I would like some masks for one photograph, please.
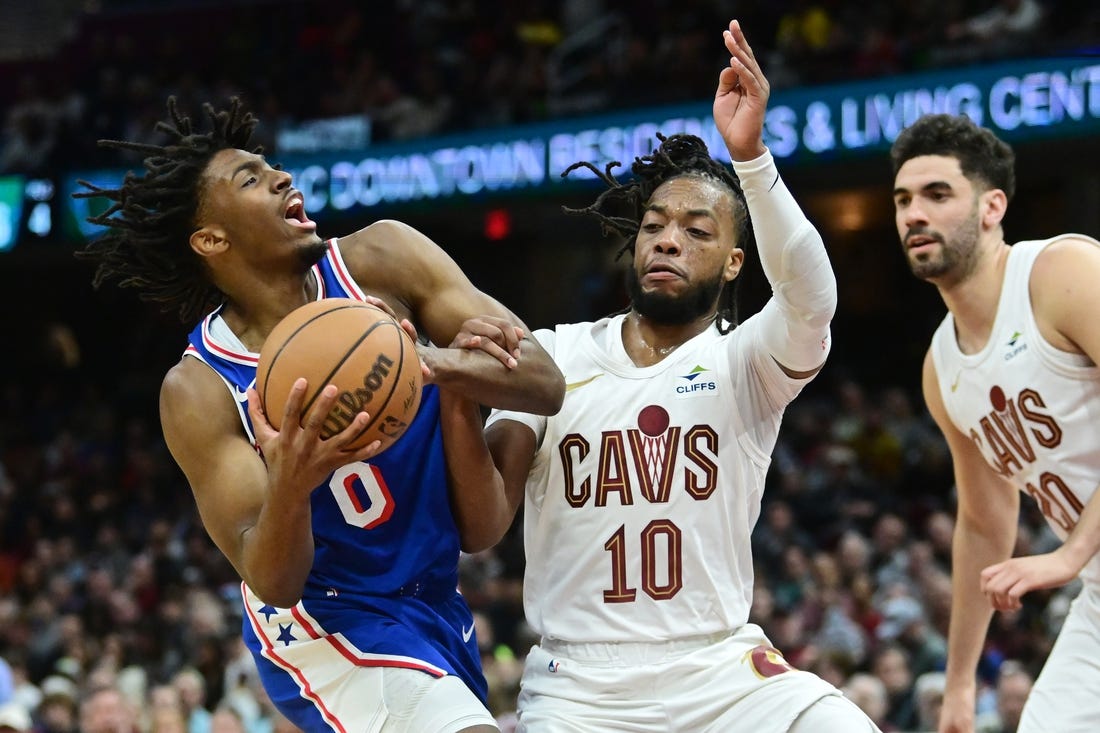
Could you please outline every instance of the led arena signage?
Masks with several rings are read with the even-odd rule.
[[[275,156],[306,196],[306,211],[319,215],[381,205],[528,190],[552,194],[563,170],[575,161],[586,160],[602,167],[612,160],[627,163],[653,149],[657,133],[689,132],[701,136],[717,156],[729,158],[711,119],[710,102],[636,110],[623,113],[368,147],[357,153],[321,153]],[[963,113],[1012,142],[1048,137],[1065,137],[1100,132],[1100,63],[1092,58],[1034,60],[880,79],[863,82],[774,91],[765,120],[765,142],[776,157],[798,165],[837,160],[885,151],[903,128],[927,112]],[[96,183],[118,182],[119,170],[69,176],[68,192],[76,190],[75,179],[81,176]],[[96,228],[83,224],[85,200],[77,200],[75,215],[87,235]],[[571,181],[593,176],[584,169],[571,173]]]

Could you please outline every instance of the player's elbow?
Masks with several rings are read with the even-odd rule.
[[[556,414],[561,408],[564,400],[565,390],[564,378],[557,366],[550,362],[548,366],[534,383],[532,389],[527,390],[526,398],[529,403],[522,410],[536,415],[551,416]]]
[[[557,414],[560,410],[563,404],[565,391],[564,388],[564,380],[549,386],[542,397],[541,410],[535,413],[540,415],[551,416]]]

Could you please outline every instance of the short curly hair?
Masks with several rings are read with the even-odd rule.
[[[1012,148],[988,129],[979,126],[965,115],[927,114],[902,131],[891,148],[891,160],[895,176],[904,163],[915,157],[930,155],[953,157],[958,160],[963,175],[987,189],[1001,189],[1010,201],[1015,193],[1015,154]]]
[[[79,258],[97,262],[93,284],[97,287],[107,281],[116,280],[121,287],[137,289],[140,299],[158,304],[164,312],[175,312],[183,322],[195,321],[223,301],[223,295],[210,280],[198,259],[186,244],[196,225],[203,173],[214,155],[223,149],[246,149],[258,120],[250,113],[244,113],[239,98],[233,98],[228,109],[217,111],[208,103],[203,108],[212,128],[207,132],[194,132],[190,118],[179,113],[174,96],[166,100],[170,121],[157,122],[156,129],[169,137],[164,146],[106,139],[99,141],[99,146],[135,151],[145,156],[143,176],[128,171],[118,189],[105,189],[80,181],[89,190],[72,194],[76,198],[103,197],[113,202],[105,212],[87,220],[109,230],[76,254]]]
[[[626,240],[617,256],[633,251],[646,206],[656,189],[671,179],[684,176],[696,176],[712,181],[729,190],[733,201],[736,243],[739,248],[747,252],[754,240],[752,227],[745,196],[738,179],[730,168],[710,155],[705,142],[697,136],[683,133],[666,137],[658,132],[659,147],[649,155],[636,157],[631,167],[632,179],[620,184],[611,172],[622,164],[617,161],[610,162],[602,171],[589,162],[576,162],[561,173],[562,177],[579,168],[589,169],[608,186],[591,205],[581,208],[562,207],[567,214],[592,215],[598,219],[605,236],[622,236]],[[725,285],[720,295],[716,323],[721,333],[728,333],[738,324],[737,301],[738,277]]]

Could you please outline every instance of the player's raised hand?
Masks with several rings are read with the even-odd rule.
[[[762,136],[767,104],[770,93],[770,86],[759,65],[741,29],[739,21],[733,20],[723,34],[724,42],[730,54],[729,66],[720,73],[713,106],[713,117],[733,159],[740,161],[751,160],[764,153],[765,149]]]
[[[981,572],[981,589],[986,595],[995,609],[1002,611],[1016,610],[1020,608],[1022,595],[1034,590],[1061,586],[1075,578],[1082,568],[1073,564],[1060,549],[1052,552],[1028,557],[1014,558],[988,567]]]
[[[310,492],[333,471],[342,466],[355,461],[365,461],[377,453],[382,444],[377,440],[361,448],[349,451],[346,446],[357,438],[367,426],[370,416],[362,411],[340,432],[326,439],[321,436],[325,420],[335,404],[338,394],[337,386],[328,385],[318,396],[306,414],[302,414],[308,380],[300,377],[292,386],[283,409],[282,430],[276,430],[267,418],[255,387],[248,390],[248,409],[256,439],[273,483],[284,482],[289,485],[299,485]]]

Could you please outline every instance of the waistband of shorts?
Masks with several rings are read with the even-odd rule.
[[[541,638],[539,645],[543,650],[552,655],[582,661],[622,662],[632,664],[651,662],[670,657],[678,656],[708,647],[732,636],[734,632],[728,630],[707,634],[688,636],[665,640],[618,642],[575,642],[546,637]]]

